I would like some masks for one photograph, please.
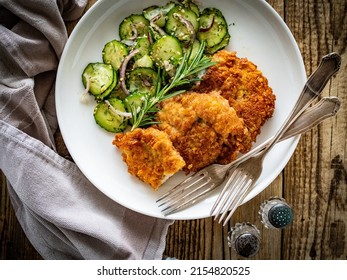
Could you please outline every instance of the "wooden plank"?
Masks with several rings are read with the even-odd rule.
[[[347,114],[346,103],[347,95],[346,32],[347,21],[346,16],[347,1],[286,1],[285,14],[288,24],[299,44],[308,73],[311,73],[318,64],[321,56],[333,51],[338,52],[342,57],[342,65],[341,69],[324,90],[323,96],[338,96],[342,102],[342,106],[337,116],[330,120],[325,121],[322,125],[303,135],[295,154],[285,171],[285,195],[294,208],[295,218],[292,226],[284,232],[283,245],[283,258],[288,259],[346,259],[347,254],[346,231],[347,216],[345,211],[347,199],[346,192],[346,124]]]

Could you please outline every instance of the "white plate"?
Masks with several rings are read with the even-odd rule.
[[[89,180],[102,192],[115,201],[135,211],[151,216],[165,218],[161,213],[155,202],[157,198],[185,176],[181,174],[176,175],[156,192],[127,172],[127,166],[123,162],[120,153],[111,143],[115,135],[106,132],[95,124],[92,113],[94,105],[86,106],[80,102],[80,96],[84,89],[81,82],[81,74],[86,65],[90,62],[102,61],[101,52],[105,43],[118,37],[118,26],[125,16],[135,13],[140,13],[142,9],[154,4],[164,4],[168,2],[156,0],[150,1],[124,0],[115,1],[99,0],[83,17],[76,26],[69,39],[64,50],[59,66],[56,83],[56,106],[60,128],[67,147],[77,165]],[[306,80],[306,75],[300,52],[290,31],[277,13],[265,1],[245,0],[207,0],[198,2],[203,3],[203,7],[215,7],[221,9],[229,24],[229,29],[232,39],[227,49],[237,51],[238,57],[245,57],[254,62],[268,79],[269,83],[277,97],[274,116],[264,126],[255,146],[273,135],[290,112]],[[270,151],[265,160],[263,173],[254,189],[248,196],[246,202],[267,187],[278,175],[287,163],[295,149],[299,138],[295,137],[277,145]],[[208,217],[217,194],[214,193],[204,200],[194,206],[167,217],[171,219],[194,219]]]

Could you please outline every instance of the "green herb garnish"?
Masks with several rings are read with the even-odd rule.
[[[187,90],[176,90],[174,89],[201,80],[201,78],[197,76],[200,72],[216,64],[210,58],[204,55],[204,51],[206,44],[203,40],[194,58],[190,59],[191,52],[185,53],[179,66],[176,70],[175,74],[169,83],[162,87],[162,77],[160,68],[159,67],[156,83],[156,90],[154,96],[146,96],[140,106],[130,105],[130,109],[132,116],[132,125],[131,130],[134,130],[135,128],[148,126],[157,123],[154,121],[155,113],[158,111],[157,104],[169,98],[176,96],[185,92]]]

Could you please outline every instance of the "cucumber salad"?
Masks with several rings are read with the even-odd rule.
[[[202,9],[191,0],[175,1],[162,6],[151,6],[136,14],[132,14],[124,18],[119,27],[119,38],[106,43],[102,51],[102,61],[89,63],[85,68],[82,74],[82,81],[85,88],[83,96],[90,95],[96,100],[96,106],[94,110],[94,116],[96,123],[107,131],[115,133],[122,132],[128,129],[132,130],[138,127],[145,127],[155,123],[155,114],[158,110],[157,103],[182,93],[201,79],[202,75],[207,68],[215,64],[211,59],[211,55],[229,44],[230,36],[227,23],[221,11],[212,7]]]

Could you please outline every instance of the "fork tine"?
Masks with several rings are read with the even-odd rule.
[[[179,194],[184,193],[184,191],[202,180],[207,176],[206,172],[200,171],[202,172],[198,172],[187,178],[183,181],[167,192],[159,198],[156,202],[165,201],[165,197],[167,201],[168,200],[179,195]]]
[[[231,181],[235,176],[236,175],[234,171],[236,169],[234,168],[233,168],[228,171],[228,174],[232,174],[231,177],[228,178],[227,182],[222,190],[222,192],[218,195],[217,199],[212,207],[211,211],[210,212],[210,216],[213,216],[215,211],[221,200],[224,196],[227,191],[229,190],[227,186],[229,185]]]
[[[236,196],[237,198],[242,188],[248,183],[247,176],[243,174],[240,172],[241,173],[237,179],[237,180],[232,183],[229,188],[232,189],[231,195],[227,197],[226,202],[221,206],[224,206],[222,210],[221,215],[218,222],[221,223],[221,222],[227,214]]]
[[[193,188],[192,190],[187,192],[188,193],[182,192],[178,192],[169,197],[159,205],[159,207],[165,205],[165,204],[174,205],[178,202],[187,197],[196,190],[199,190],[209,184],[211,180],[211,178],[207,177],[204,183],[200,184],[197,188]],[[189,184],[189,186],[185,187],[184,190],[186,190],[193,186],[201,181],[201,178],[193,183]]]
[[[227,181],[226,185],[225,186],[225,192],[223,195],[223,197],[221,197],[220,202],[217,206],[216,204],[216,210],[214,213],[215,219],[213,220],[216,220],[219,215],[223,212],[227,203],[229,199],[229,197],[233,196],[234,192],[235,192],[235,188],[230,188],[231,183],[234,182],[238,183],[241,177],[240,176],[240,170],[235,170]]]
[[[210,180],[208,180],[208,181],[201,185],[197,188],[195,188],[188,193],[180,197],[175,201],[171,201],[169,202],[170,204],[165,208],[160,211],[165,215],[165,216],[174,213],[187,207],[195,203],[202,197],[207,193],[214,189],[216,185],[214,183],[210,184]],[[204,190],[197,195],[197,191],[201,190],[208,185],[210,186]],[[165,203],[161,204],[164,205]]]
[[[202,170],[194,174],[176,186],[157,200],[157,203],[161,203],[157,207],[166,207],[160,211],[165,215],[168,215],[178,211],[187,207],[190,205],[195,203],[202,197],[207,193],[216,187],[216,183],[211,183],[211,178],[208,174],[208,172]]]
[[[225,219],[223,225],[224,226],[226,225],[228,221],[229,221],[236,210],[237,208],[247,195],[252,188],[253,184],[254,186],[254,181],[250,179],[249,179],[245,185],[241,188],[240,187],[239,192],[237,198],[233,200],[232,201],[231,205],[229,207],[230,211],[228,215]],[[218,221],[221,222],[221,221],[222,220]],[[226,211],[225,213],[227,213]]]

